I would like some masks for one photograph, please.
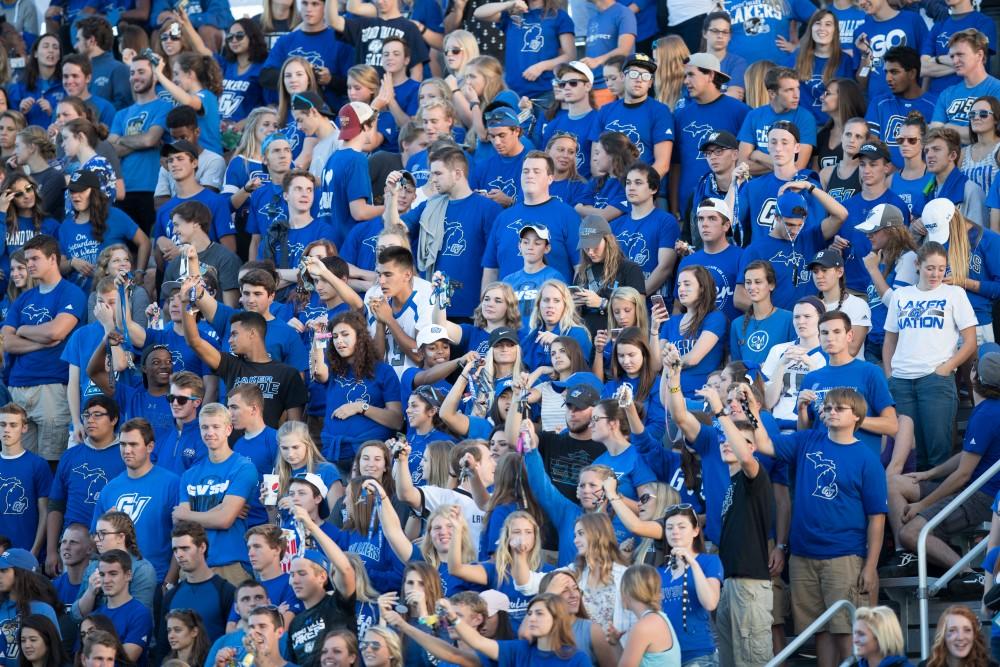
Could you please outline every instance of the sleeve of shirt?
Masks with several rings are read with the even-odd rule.
[[[991,421],[992,413],[980,411],[973,413],[968,423],[963,442],[963,451],[982,456],[993,444],[996,431],[996,424]]]
[[[484,252],[483,263],[483,268],[499,269],[498,250],[497,246],[498,242],[497,236],[499,224],[494,224],[492,229],[488,235]]]
[[[353,201],[359,199],[369,202],[372,196],[372,188],[367,166],[367,161],[362,155],[361,158],[352,162],[350,171],[347,175],[348,181],[346,189],[348,201]]]
[[[529,484],[540,506],[557,527],[563,523],[567,513],[573,510],[574,505],[555,487],[544,467],[541,455],[537,449],[524,455],[524,460]]]
[[[934,110],[931,121],[936,122],[946,123],[948,119],[947,116],[947,109],[951,99],[946,90],[945,89],[938,97],[934,107]]]
[[[862,472],[862,500],[866,516],[878,514],[884,514],[888,512],[887,499],[887,485],[885,472],[880,463],[879,458],[875,455],[864,457],[864,466]]]
[[[703,571],[706,578],[713,578],[721,582],[723,579],[723,568],[721,560],[717,555],[709,554],[699,554],[696,558]]]
[[[878,366],[871,365],[871,379],[869,391],[870,407],[875,413],[879,413],[886,408],[894,406],[895,402],[890,390],[889,391],[888,382]]]
[[[256,469],[248,459],[236,468],[231,478],[231,482],[226,495],[236,496],[250,501],[258,486],[258,475]]]
[[[213,218],[213,226],[215,230],[217,238],[221,239],[225,236],[229,235],[233,235],[237,233],[231,212],[227,201],[220,199],[215,202],[212,208]]]
[[[560,10],[557,16],[556,30],[558,34],[575,34],[575,27],[572,19],[567,12]]]
[[[618,29],[619,33],[619,37],[626,34],[637,35],[637,22],[634,14],[626,7],[622,6],[623,11],[619,13]]]
[[[877,104],[878,100],[872,100],[869,104],[865,115],[865,119],[869,128],[870,132],[878,138],[881,139],[881,128],[877,111]]]
[[[38,465],[34,466],[33,475],[33,482],[39,498],[49,498],[53,480],[52,474],[47,464],[37,461]]]
[[[756,147],[756,137],[753,125],[753,115],[748,114],[744,119],[739,131],[738,136],[739,141],[742,142],[748,143]]]
[[[641,485],[657,481],[657,478],[645,461],[642,457],[636,457],[636,462],[631,472],[632,484],[637,487]]]
[[[729,328],[729,352],[732,360],[737,361],[742,359],[742,350],[739,344],[739,333],[742,331],[743,319],[742,317],[731,322]]]
[[[899,308],[898,304],[899,292],[894,290],[887,305],[887,312],[884,324],[884,330],[888,332],[898,333],[898,326],[897,322],[899,314]]]
[[[775,453],[774,458],[784,461],[793,462],[800,442],[800,441],[814,432],[812,431],[803,431],[780,435],[771,437]]]
[[[960,288],[954,288],[953,291],[956,296],[954,305],[953,314],[956,323],[956,327],[961,331],[969,327],[973,327],[978,324],[978,320],[975,314],[972,306],[965,291]]]
[[[664,107],[659,109],[654,118],[653,131],[652,135],[654,144],[666,141],[674,141],[674,118],[668,107],[664,105]]]
[[[86,317],[86,312],[87,298],[81,290],[75,289],[66,290],[62,297],[60,307],[60,314],[64,313],[72,316],[78,320]]]
[[[133,644],[145,648],[148,644],[153,627],[151,614],[149,610],[143,606],[143,608],[135,607],[135,612],[128,625],[125,629],[124,635],[120,639],[123,644]]]

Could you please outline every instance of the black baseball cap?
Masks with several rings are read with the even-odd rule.
[[[856,158],[866,157],[871,158],[882,158],[886,163],[891,162],[891,157],[888,148],[881,142],[866,142],[857,153]]]
[[[807,268],[811,269],[815,266],[820,266],[827,268],[844,267],[844,262],[842,254],[836,249],[827,248],[818,252],[809,264]]]
[[[714,131],[708,135],[700,145],[699,148],[700,151],[705,151],[712,146],[716,146],[727,149],[739,149],[739,142],[737,137],[730,132],[724,131]]]
[[[600,400],[600,395],[596,389],[585,383],[581,383],[567,390],[565,397],[565,405],[578,409],[590,408],[596,406]]]
[[[306,111],[313,109],[330,119],[337,116],[329,107],[321,96],[312,91],[306,91],[301,93],[296,93],[291,96],[291,109],[294,111]]]
[[[511,328],[502,326],[493,330],[490,334],[488,342],[489,347],[491,348],[501,341],[506,340],[514,343],[515,344],[519,344],[519,339],[516,332]]]
[[[71,192],[77,193],[82,192],[88,189],[99,189],[103,186],[97,173],[91,170],[82,170],[74,173],[67,188]]]
[[[173,154],[180,153],[189,153],[193,158],[197,158],[198,154],[197,149],[192,143],[186,140],[179,140],[169,144],[164,144],[161,148],[160,153],[161,157],[166,157]]]

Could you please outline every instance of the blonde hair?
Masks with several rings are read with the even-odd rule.
[[[503,66],[494,56],[482,55],[468,61],[465,68],[466,72],[473,68],[486,80],[479,104],[484,107],[493,101],[498,94],[505,89]]]
[[[457,43],[457,46],[461,48],[465,56],[465,63],[460,71],[451,73],[461,82],[464,77],[465,69],[471,61],[480,56],[480,51],[477,39],[471,32],[463,29],[459,29],[448,33],[443,42],[443,50],[447,50],[449,43]]]
[[[29,125],[17,133],[17,137],[26,145],[35,147],[40,157],[48,161],[55,159],[57,153],[55,145],[49,137],[45,129],[35,125]]]
[[[659,611],[663,595],[661,578],[657,570],[652,566],[640,563],[630,566],[623,575],[621,585],[621,594],[636,602],[651,607]]]
[[[257,140],[256,133],[257,127],[260,122],[262,117],[268,114],[273,114],[277,119],[278,111],[273,107],[267,106],[253,109],[247,117],[245,121],[242,135],[234,151],[233,156],[241,156],[249,160],[259,161],[262,159],[261,152],[261,142]]]
[[[691,54],[686,44],[681,37],[674,35],[669,35],[658,40],[654,55],[657,66],[654,76],[655,92],[656,99],[665,104],[673,110],[681,95],[684,73],[684,64]]]
[[[365,635],[374,634],[378,636],[385,644],[390,654],[390,658],[389,663],[390,667],[402,667],[403,663],[402,643],[396,632],[386,627],[376,625],[372,625],[366,630]]]
[[[623,286],[614,289],[608,298],[608,330],[615,328],[620,328],[620,324],[616,322],[613,313],[613,305],[615,301],[626,301],[633,305],[636,315],[636,322],[632,325],[644,332],[649,332],[649,315],[646,306],[645,297],[632,287]]]
[[[511,513],[504,522],[499,535],[497,547],[495,554],[495,563],[497,574],[496,588],[501,588],[507,575],[511,574],[514,558],[510,546],[510,532],[512,523],[517,520],[526,520],[532,525],[534,532],[534,543],[528,555],[529,568],[533,571],[537,571],[541,564],[541,537],[539,525],[531,514],[522,510],[518,510]]]
[[[284,74],[289,65],[294,64],[300,65],[305,71],[309,84],[307,90],[318,93],[318,85],[315,73],[310,62],[304,58],[299,56],[292,56],[287,58],[281,67],[278,80],[278,92],[279,100],[277,113],[279,127],[287,124],[290,116],[290,109],[291,95],[284,86]]]
[[[311,436],[308,427],[304,422],[294,421],[287,421],[278,428],[277,437],[279,445],[279,451],[274,468],[279,477],[279,495],[286,495],[292,476],[292,468],[280,453],[280,444],[283,439],[290,438],[297,440],[306,445],[305,471],[310,473],[315,472],[319,464],[326,462]]]
[[[649,487],[651,492],[655,497],[653,516],[653,520],[660,521],[665,516],[667,508],[680,503],[680,495],[676,489],[663,482],[653,482],[645,485]],[[655,550],[658,541],[651,538],[643,538],[638,544],[633,552],[633,562],[639,564],[644,562],[650,550]]]
[[[374,587],[369,577],[364,562],[358,554],[353,552],[345,552],[345,555],[351,563],[355,573],[356,579],[356,596],[359,601],[364,602],[376,602],[380,594]]]
[[[521,314],[517,297],[511,286],[507,283],[498,281],[494,281],[486,285],[482,292],[483,295],[492,290],[497,289],[501,291],[506,308],[505,320],[503,325],[518,331],[522,327]],[[482,306],[481,302],[476,308],[473,314],[473,322],[475,326],[485,329],[488,323],[482,313]]]
[[[202,406],[199,416],[199,421],[204,417],[222,417],[227,425],[231,425],[232,423],[231,414],[228,408],[220,403],[214,402]]]
[[[769,71],[777,66],[775,63],[765,60],[759,60],[750,64],[747,68],[744,75],[745,93],[745,102],[751,108],[755,108],[769,104],[770,100],[769,94],[765,84],[766,75]]]
[[[557,324],[562,334],[566,334],[572,327],[583,326],[580,316],[576,309],[572,296],[566,284],[559,280],[551,279],[545,281],[538,290],[530,319],[529,328],[533,330],[543,328],[545,324],[541,317],[540,306],[544,291],[548,288],[556,289],[565,304],[563,313]],[[589,330],[586,336],[590,337]]]
[[[373,97],[378,93],[380,86],[380,82],[378,72],[373,66],[365,64],[352,66],[347,73],[348,78],[352,78],[360,84],[371,91]]]
[[[887,606],[878,606],[874,607],[859,607],[855,614],[855,622],[863,622],[871,631],[878,643],[881,654],[885,656],[902,655],[905,649],[901,626],[893,610]]]
[[[497,380],[508,375],[497,377],[497,373],[494,359],[494,348],[490,347],[485,356],[485,364],[483,370],[483,377],[486,383],[490,386],[491,390],[495,385]],[[523,352],[519,343],[516,346],[516,353],[510,378],[519,378],[525,370],[523,362]]]
[[[261,31],[266,34],[277,32],[274,26],[274,19],[272,15],[271,4],[271,0],[265,0],[263,3],[260,24]],[[298,13],[297,8],[297,2],[293,2],[291,6],[289,18],[289,31],[294,30],[301,22],[301,18]]]
[[[468,563],[475,562],[477,558],[477,549],[472,543],[467,522],[463,513],[452,516],[453,509],[459,507],[455,505],[442,505],[435,509],[426,520],[426,529],[419,548],[425,562],[429,564],[436,569],[440,566],[442,562],[436,550],[430,537],[431,527],[435,520],[442,519],[453,523],[458,522],[462,524],[461,563]]]
[[[968,277],[971,250],[967,230],[967,220],[956,205],[952,218],[949,222],[949,233],[947,253],[948,265],[955,284],[963,285]],[[986,234],[981,229],[981,234]]]
[[[422,81],[418,88],[418,97],[425,87],[432,88],[436,88],[438,93],[438,97],[444,102],[448,104],[448,106],[451,110],[450,114],[453,119],[455,117],[454,108],[451,104],[451,90],[448,85],[443,79],[434,77]],[[427,104],[420,108],[427,108]]]
[[[120,243],[116,243],[108,246],[103,249],[98,256],[95,267],[93,277],[93,284],[96,285],[104,278],[109,276],[109,266],[112,256],[115,251],[124,250],[134,265],[135,261],[127,245]]]

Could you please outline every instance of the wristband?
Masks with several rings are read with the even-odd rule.
[[[717,419],[726,414],[725,412],[725,408],[723,408],[713,414],[714,418]]]
[[[807,191],[809,194],[813,194],[813,193],[816,188],[815,184],[810,184],[809,189],[808,187]]]

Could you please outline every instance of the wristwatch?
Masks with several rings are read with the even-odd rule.
[[[362,404],[361,415],[365,415],[368,410],[370,406],[368,402],[363,400]]]
[[[777,544],[776,547],[783,551],[783,552],[787,554],[789,550],[789,546],[785,543],[780,543],[782,544]]]

